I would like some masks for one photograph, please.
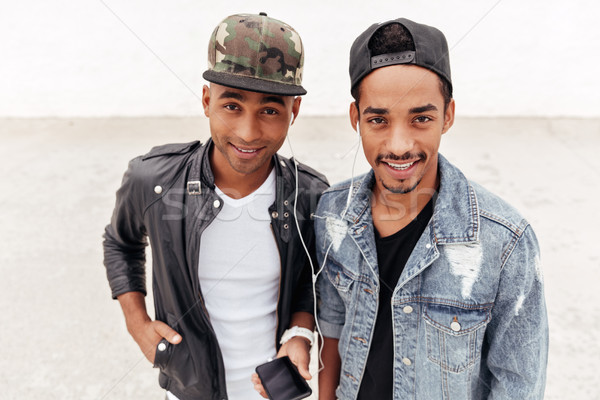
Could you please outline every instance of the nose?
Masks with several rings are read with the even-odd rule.
[[[399,156],[400,156],[406,153],[410,153],[413,149],[415,144],[414,138],[409,129],[405,127],[400,124],[396,124],[390,131],[388,139],[386,145],[388,151]]]
[[[240,119],[239,123],[235,126],[234,132],[238,138],[247,143],[250,143],[260,138],[262,134],[260,128],[260,124],[255,116],[250,115],[245,118]]]

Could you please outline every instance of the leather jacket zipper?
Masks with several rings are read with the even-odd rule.
[[[275,344],[275,349],[278,350],[278,343],[277,338],[279,330],[280,321],[279,316],[279,308],[281,291],[283,268],[281,257],[281,252],[278,247],[279,255],[279,263],[280,271],[279,275],[278,292],[276,307],[276,325],[274,334],[275,334],[274,340]],[[279,247],[279,242],[273,226],[273,222],[271,222],[270,227],[277,246]]]

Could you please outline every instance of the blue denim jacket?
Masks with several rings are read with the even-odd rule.
[[[430,400],[435,399],[542,399],[545,387],[548,341],[548,328],[538,244],[534,233],[528,222],[504,201],[477,185],[468,181],[460,171],[439,155],[440,187],[432,218],[415,247],[399,279],[392,298],[394,342],[394,399]],[[370,347],[378,344],[371,341],[378,305],[379,288],[377,259],[370,201],[375,176],[372,171],[354,181],[353,196],[344,217],[340,217],[346,207],[350,181],[334,186],[322,195],[315,217],[317,256],[323,268],[317,283],[319,299],[318,321],[324,337],[339,338],[339,351],[342,362],[337,397],[344,400],[356,399]]]

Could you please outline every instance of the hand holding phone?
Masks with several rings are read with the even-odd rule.
[[[296,367],[286,355],[256,367],[256,371],[270,400],[297,400],[305,398],[312,394],[312,390],[304,379],[299,373]]]

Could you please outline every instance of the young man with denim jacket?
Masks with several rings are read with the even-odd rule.
[[[322,195],[315,217],[317,257],[323,268],[317,283],[319,298],[318,322],[324,336],[323,369],[319,376],[320,399],[516,399],[541,399],[544,393],[548,342],[548,327],[537,239],[529,223],[510,205],[467,178],[438,152],[441,137],[453,124],[455,111],[446,38],[439,30],[403,18],[371,26],[354,41],[349,60],[354,101],[350,107],[350,120],[361,137],[365,155],[372,169],[363,176],[336,185]]]
[[[211,140],[202,145],[198,142],[160,146],[131,162],[119,190],[112,220],[104,234],[105,264],[113,297],[118,299],[124,313],[128,330],[148,360],[160,369],[159,382],[169,399],[189,400],[260,399],[250,378],[256,366],[277,355],[288,355],[306,379],[310,378],[308,367],[313,325],[313,296],[309,257],[303,244],[314,253],[314,230],[310,215],[314,212],[319,195],[327,186],[325,178],[308,167],[276,154],[299,111],[301,96],[306,93],[302,86],[303,48],[299,36],[289,25],[265,15],[242,14],[229,16],[216,27],[209,43],[209,68],[202,76],[211,83],[203,88],[202,103],[210,124]],[[151,244],[153,267],[154,320],[146,313],[145,248],[148,238]]]

